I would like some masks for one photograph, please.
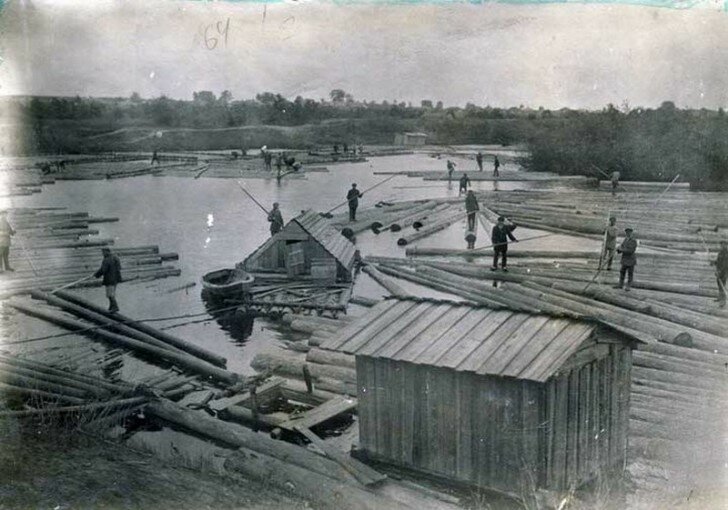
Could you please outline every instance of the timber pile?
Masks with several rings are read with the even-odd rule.
[[[195,163],[185,161],[151,165],[149,159],[145,158],[144,160],[106,160],[90,162],[86,160],[82,162],[71,164],[66,164],[64,169],[53,174],[55,180],[93,180],[114,179],[160,173],[167,169],[182,167],[194,167]]]
[[[0,168],[0,182],[3,182],[0,186],[0,197],[25,196],[40,192],[43,184],[52,184],[54,181],[50,178],[43,176],[40,170],[32,166],[23,167],[19,166]]]
[[[501,167],[499,171],[499,176],[495,177],[490,169],[485,169],[481,172],[476,168],[469,170],[458,170],[454,171],[450,179],[446,170],[441,171],[431,170],[397,171],[386,171],[374,172],[375,175],[391,175],[393,174],[404,175],[411,178],[421,178],[426,181],[446,181],[450,180],[455,183],[466,173],[471,181],[512,181],[523,182],[527,181],[550,182],[563,182],[575,185],[596,185],[597,181],[593,178],[585,176],[565,176],[547,172],[529,172],[518,170],[505,170]],[[443,167],[445,163],[443,160]]]
[[[693,193],[686,191],[674,191],[666,185],[651,192],[643,190],[618,194],[616,198],[602,191],[574,190],[569,192],[519,191],[480,194],[488,207],[495,212],[508,217],[521,226],[600,240],[609,215],[616,216],[618,228],[632,227],[642,246],[661,248],[684,252],[716,250],[724,229],[728,228],[728,205],[721,193]]]
[[[35,289],[62,287],[96,271],[100,266],[102,258],[100,248],[113,245],[114,240],[106,238],[92,238],[100,232],[91,227],[96,224],[118,221],[118,218],[94,217],[85,212],[68,212],[62,209],[43,209],[14,208],[10,210],[9,221],[17,233],[12,239],[10,262],[15,271],[3,273],[0,289],[0,298],[27,293]],[[122,263],[122,276],[125,281],[163,278],[179,275],[181,270],[163,263],[178,259],[177,253],[161,253],[158,246],[140,246],[113,249]],[[101,286],[101,280],[93,278],[78,283],[74,286]]]
[[[172,365],[187,373],[194,374],[217,384],[228,385],[237,383],[240,379],[239,375],[225,370],[226,360],[187,341],[160,331],[118,314],[113,314],[82,299],[69,293],[62,293],[63,297],[34,290],[32,295],[35,299],[44,301],[57,309],[46,306],[41,306],[26,299],[13,299],[8,302],[10,306],[25,314],[57,325],[71,332],[75,332],[96,340],[133,352],[157,363]],[[71,319],[68,314],[75,315],[79,319]],[[65,314],[60,313],[61,309]]]

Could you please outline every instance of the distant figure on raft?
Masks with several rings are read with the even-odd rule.
[[[467,192],[468,189],[467,189],[471,182],[469,178],[465,172],[461,178],[460,177],[459,184],[459,195],[465,192]]]
[[[512,233],[516,228],[515,224],[511,222],[506,223],[506,218],[502,216],[498,218],[497,223],[492,229],[491,242],[493,246],[494,256],[491,271],[497,270],[499,256],[501,257],[502,263],[501,261],[503,271],[507,272],[507,261],[508,239],[517,243],[517,240]]]
[[[724,240],[721,240],[720,245],[720,249],[718,253],[716,261],[714,263],[716,267],[716,277],[718,288],[718,292],[719,296],[717,300],[721,308],[726,307],[726,284],[728,280],[728,241]]]
[[[615,197],[618,186],[620,178],[620,172],[618,171],[613,171],[611,175],[612,195]]]
[[[472,230],[470,229],[466,231],[465,238],[467,245],[467,249],[470,250],[474,249],[477,238],[476,234],[476,230]]]
[[[614,287],[620,289],[624,287],[625,291],[629,291],[633,281],[634,268],[636,264],[636,257],[637,241],[633,236],[633,228],[626,228],[625,231],[626,236],[616,252],[622,254],[621,263],[619,284]],[[626,287],[625,285],[625,274],[627,277]]]
[[[499,175],[499,171],[500,163],[497,155],[496,154],[494,161],[494,171],[493,173],[494,177],[498,177]]]
[[[156,162],[157,165],[160,165],[160,161],[157,150],[154,150],[152,156],[150,164],[152,165]]]
[[[448,159],[447,162],[448,179],[448,183],[450,183],[451,182],[453,173],[455,169],[456,165],[455,163]]]
[[[482,172],[483,170],[483,154],[479,151],[476,155],[476,162],[480,171]]]
[[[270,223],[270,232],[272,236],[279,232],[284,226],[284,221],[281,212],[279,208],[279,203],[275,202],[272,209],[269,213],[268,218],[267,218]]]
[[[356,221],[356,211],[358,207],[358,199],[363,197],[363,195],[357,188],[357,184],[353,183],[351,188],[347,194],[347,198],[349,210],[349,218],[350,222]]]
[[[473,191],[471,189],[467,194],[465,200],[465,205],[467,214],[468,228],[469,231],[474,231],[476,224],[476,215],[479,210],[479,205],[476,197]]]
[[[116,299],[116,286],[122,282],[121,273],[121,266],[119,258],[111,252],[109,247],[102,248],[103,259],[101,267],[93,276],[97,278],[103,277],[102,282],[106,290],[106,295],[109,301],[109,307],[108,309],[111,313],[120,311]]]
[[[7,219],[7,211],[3,209],[0,213],[0,272],[8,271],[12,272],[15,270],[10,266],[9,259],[9,254],[11,243],[11,236],[15,235],[16,232],[9,223]]]
[[[604,238],[604,249],[600,264],[601,268],[606,262],[606,270],[611,271],[612,264],[616,248],[617,232],[616,221],[616,217],[612,216],[609,219],[609,223],[605,229]]]

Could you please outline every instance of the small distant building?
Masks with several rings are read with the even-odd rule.
[[[244,260],[243,264],[246,271],[255,274],[282,274],[294,279],[298,277],[308,277],[343,282],[351,282],[355,249],[354,245],[317,212],[308,210],[292,220],[279,232],[273,236]]]
[[[427,135],[423,133],[405,132],[407,133],[399,133],[395,135],[394,143],[395,145],[414,146],[422,146],[426,144]]]
[[[608,470],[622,472],[626,455],[633,338],[602,325],[560,317],[494,309],[447,301],[399,298],[378,303],[370,312],[323,343],[322,348],[353,354],[356,359],[360,448],[366,457],[424,472],[448,480],[499,490],[511,494],[522,494],[524,486],[558,490],[580,485]]]

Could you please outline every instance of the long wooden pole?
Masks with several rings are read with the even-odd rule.
[[[257,205],[266,213],[266,215],[270,214],[268,210],[250,193],[247,191],[239,181],[236,181],[238,185],[245,194]]]
[[[390,180],[398,176],[399,175],[395,174],[385,179],[361,192],[359,193],[362,195],[380,186]],[[352,199],[348,199],[322,214],[322,215],[326,217],[330,216],[332,212],[341,207],[348,204]]]

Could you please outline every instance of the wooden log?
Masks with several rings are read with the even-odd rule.
[[[20,386],[33,389],[38,389],[54,393],[62,394],[78,398],[85,399],[89,398],[89,393],[76,387],[64,385],[33,377],[29,377],[20,374],[14,371],[9,371],[0,369],[0,373],[2,377],[3,382],[16,386]]]
[[[32,360],[19,358],[8,354],[4,351],[0,351],[0,361],[23,368],[31,369],[38,372],[61,376],[72,379],[92,385],[97,388],[104,389],[111,392],[122,393],[133,389],[133,386],[124,382],[112,383],[105,380],[74,372],[63,370],[41,363]]]
[[[306,356],[306,361],[313,363],[343,367],[347,368],[356,369],[356,363],[355,358],[353,355],[311,347]]]
[[[308,392],[304,382],[293,379],[285,379],[285,385],[281,389],[281,393],[284,398],[312,406],[316,406],[321,404],[328,400],[332,399],[339,395],[338,393],[331,392],[315,388],[312,392]]]
[[[721,383],[728,385],[728,367],[719,365],[714,363],[707,363],[689,360],[647,352],[633,351],[633,365],[640,366],[672,372],[690,374],[700,374],[700,376],[708,378],[715,378],[716,383]]]
[[[5,373],[10,373],[28,378],[30,380],[41,380],[71,388],[75,388],[86,393],[88,395],[103,398],[108,398],[110,392],[97,386],[93,386],[87,383],[69,377],[49,374],[45,372],[36,371],[32,369],[24,368],[0,361],[0,372]]]
[[[351,296],[349,302],[356,305],[363,306],[369,308],[374,306],[380,302],[379,300],[362,296]]]
[[[381,273],[373,265],[368,265],[363,268],[363,271],[384,288],[392,295],[399,296],[406,296],[410,294],[406,291],[391,278]]]
[[[353,369],[329,365],[324,365],[313,363],[308,364],[303,360],[290,358],[268,353],[258,353],[253,359],[250,366],[259,371],[264,371],[269,370],[277,374],[292,376],[298,378],[303,378],[303,367],[307,365],[314,379],[327,378],[354,384],[356,383],[356,371]]]
[[[53,407],[48,407],[41,409],[36,409],[21,411],[10,411],[0,412],[0,418],[7,417],[25,417],[52,414],[78,413],[80,414],[92,411],[102,411],[118,407],[133,406],[147,401],[150,397],[142,396],[126,398],[87,404],[83,404],[71,406]]]
[[[410,243],[427,237],[448,227],[454,223],[463,219],[466,218],[466,214],[461,210],[463,209],[458,207],[456,211],[449,214],[442,219],[430,225],[424,226],[417,232],[404,236],[398,239],[397,244],[400,246],[404,246]]]
[[[245,449],[239,449],[236,453],[225,460],[225,469],[239,472],[250,478],[273,484],[298,496],[303,496],[312,501],[316,507],[324,509],[338,510],[342,508],[353,510],[380,510],[385,509],[398,510],[413,509],[395,500],[357,486],[311,472],[302,467],[287,465],[272,457],[267,456]]]
[[[202,411],[196,411],[183,408],[166,399],[162,399],[149,403],[147,412],[171,423],[228,445],[236,447],[244,447],[262,455],[266,455],[276,459],[287,465],[294,465],[325,476],[344,482],[350,482],[355,481],[351,475],[338,465],[308,450],[280,441],[276,441],[263,434],[256,433],[247,428],[219,420]]]
[[[85,402],[85,399],[60,393],[55,393],[51,392],[19,385],[15,385],[4,382],[0,382],[0,392],[5,393],[16,394],[29,397],[60,401],[72,404],[80,404]]]
[[[163,342],[151,336],[119,322],[115,319],[103,314],[98,313],[84,306],[80,306],[54,295],[40,291],[32,291],[30,296],[35,299],[44,301],[76,316],[83,319],[102,326],[106,329],[155,346],[159,348],[181,353],[182,351]]]
[[[225,367],[227,362],[225,358],[182,339],[159,330],[148,325],[142,322],[138,322],[117,312],[112,313],[87,300],[67,291],[59,291],[54,294],[70,302],[88,309],[98,314],[106,317],[116,322],[123,322],[126,327],[135,329],[162,342],[220,367]]]
[[[165,360],[182,368],[227,384],[234,384],[240,380],[240,375],[222,369],[202,360],[193,357],[185,353],[180,353],[165,349],[121,335],[113,333],[100,329],[89,331],[87,324],[48,311],[42,310],[32,304],[20,302],[19,300],[10,301],[10,306],[29,315],[54,323],[72,331],[78,331],[83,333],[141,353]]]

